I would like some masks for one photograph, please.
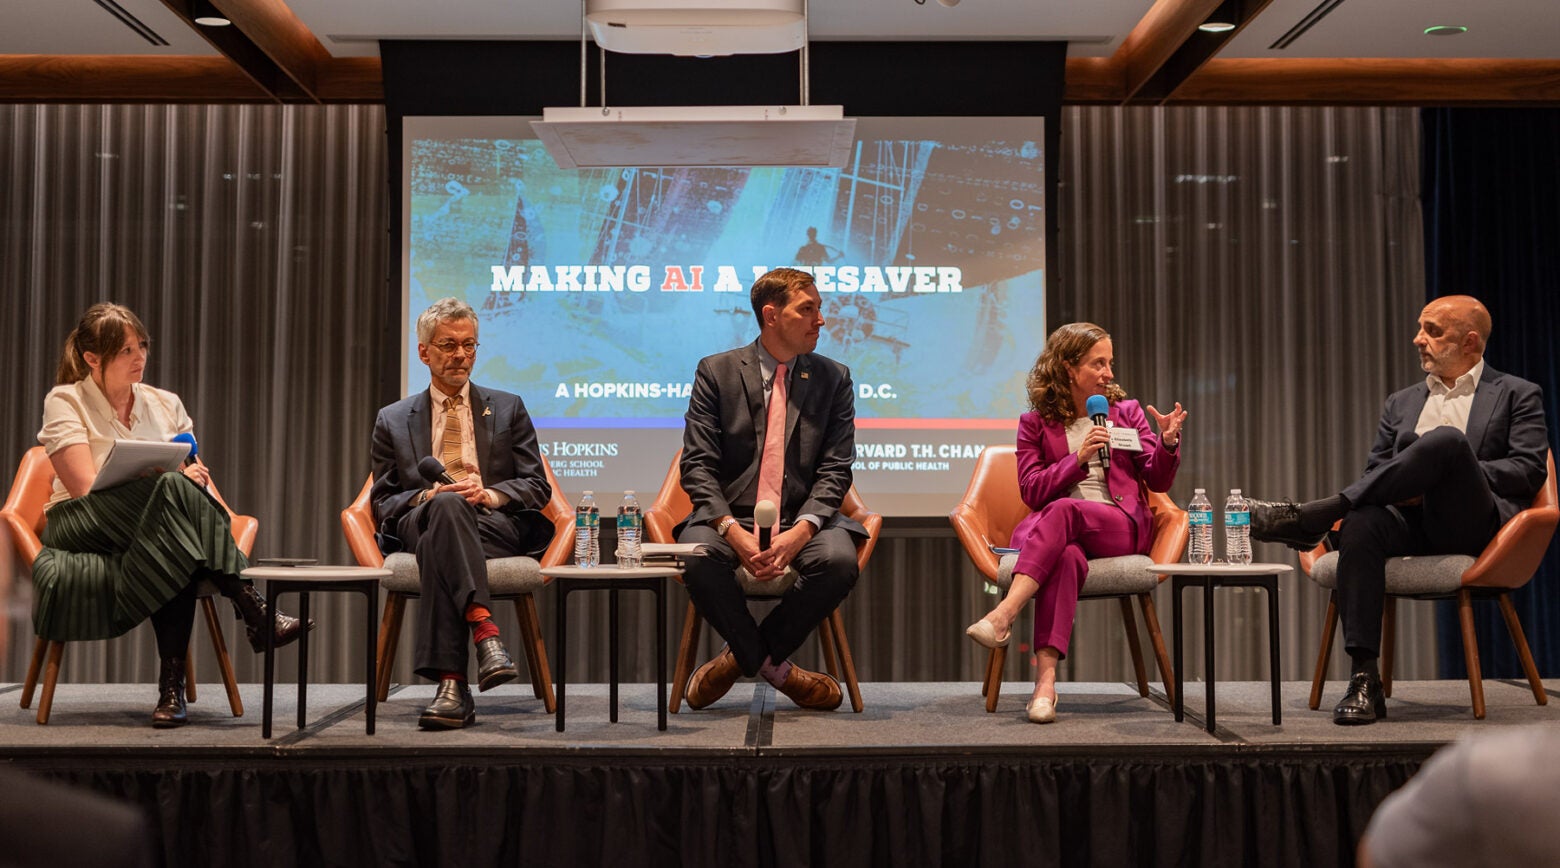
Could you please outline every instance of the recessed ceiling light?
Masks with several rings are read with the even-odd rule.
[[[1457,35],[1467,32],[1468,28],[1460,25],[1433,25],[1424,29],[1424,35],[1444,36]]]
[[[1203,32],[1216,33],[1221,33],[1230,31],[1234,29],[1236,25],[1232,22],[1218,22],[1210,21],[1199,25],[1198,29]]]

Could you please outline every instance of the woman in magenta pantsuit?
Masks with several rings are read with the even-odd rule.
[[[1107,332],[1090,322],[1063,325],[1050,335],[1026,382],[1031,411],[1021,417],[1016,441],[1021,498],[1034,511],[1016,527],[1010,544],[1020,550],[1008,594],[997,607],[965,631],[980,644],[997,648],[1008,643],[1012,623],[1031,597],[1036,598],[1034,640],[1038,662],[1037,681],[1026,713],[1031,721],[1044,724],[1056,718],[1056,666],[1067,650],[1079,592],[1087,573],[1086,559],[1148,553],[1153,523],[1141,486],[1163,493],[1171,487],[1179,462],[1178,445],[1186,413],[1178,402],[1168,415],[1146,406],[1162,435],[1153,434],[1141,407],[1113,382],[1113,344]],[[1108,473],[1102,466],[1099,453],[1109,440],[1109,428],[1092,424],[1084,408],[1092,395],[1104,395],[1110,403],[1108,419],[1113,427],[1135,429],[1143,450],[1112,449]]]

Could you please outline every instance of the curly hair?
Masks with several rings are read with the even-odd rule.
[[[1103,328],[1092,323],[1080,322],[1063,325],[1051,333],[1026,379],[1026,390],[1030,409],[1048,421],[1064,424],[1071,422],[1077,415],[1072,393],[1069,367],[1078,365],[1094,345],[1111,337]],[[1126,392],[1113,382],[1106,389],[1106,398],[1113,403],[1126,398]]]

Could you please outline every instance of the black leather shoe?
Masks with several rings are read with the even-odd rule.
[[[1286,501],[1272,502],[1253,500],[1250,504],[1251,537],[1260,541],[1281,543],[1299,551],[1305,551],[1315,548],[1326,535],[1326,530],[1314,533],[1301,527],[1299,505]]]
[[[152,725],[156,728],[170,728],[185,725],[188,721],[185,694],[185,660],[181,658],[166,658],[161,661],[159,680],[159,699],[152,715]]]
[[[479,691],[484,692],[515,679],[519,674],[500,637],[493,636],[478,642],[479,660]]]
[[[1377,676],[1362,671],[1354,674],[1351,678],[1347,691],[1342,699],[1335,707],[1333,713],[1334,723],[1341,725],[1362,725],[1374,723],[1378,718],[1385,718],[1387,714],[1382,684]]]
[[[424,729],[456,729],[471,725],[475,719],[475,705],[469,686],[466,682],[453,679],[442,679],[434,700],[419,716],[419,726]]]

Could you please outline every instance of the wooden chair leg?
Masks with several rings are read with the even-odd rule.
[[[1486,711],[1477,641],[1473,618],[1471,593],[1465,588],[1457,593],[1458,610],[1474,715],[1476,719],[1484,719]]]
[[[1338,622],[1338,615],[1336,590],[1330,594],[1319,644],[1319,650],[1308,707],[1313,710],[1318,709],[1325,681],[1326,671]]]
[[[1117,598],[1126,634],[1131,658],[1140,696],[1148,697],[1148,685],[1140,641],[1138,636],[1136,619],[1133,613],[1130,598],[1123,596]]]
[[[1388,594],[1384,600],[1380,673],[1384,697],[1392,697],[1392,677],[1394,660],[1396,609],[1396,598]]]
[[[1503,617],[1538,705],[1547,705],[1547,695],[1518,617],[1508,593],[1503,592],[1497,597]]]
[[[48,723],[52,706],[52,702],[58,678],[65,643],[61,641],[50,641],[43,679],[43,689],[36,718],[38,724],[44,725]]]
[[[27,671],[20,703],[21,708],[25,709],[30,708],[38,680],[46,654],[48,641],[40,636],[35,638],[34,646]]]
[[[1172,705],[1175,701],[1175,675],[1166,648],[1156,609],[1150,593],[1139,594],[1139,601],[1161,676],[1163,680],[1166,697]]]
[[[377,644],[376,683],[377,687],[377,702],[383,702],[387,699],[390,673],[392,669],[407,598],[400,593],[390,592],[385,602]]]
[[[233,717],[242,717],[244,710],[230,656],[221,627],[217,609],[214,600],[208,596],[200,599],[222,679],[228,698]],[[189,697],[193,702],[193,693]]]
[[[194,653],[194,640],[192,635],[190,644],[186,651],[186,655],[184,659],[185,681],[185,698],[187,703],[195,703],[197,699]]]
[[[556,709],[556,701],[551,680],[550,666],[541,629],[534,595],[528,593],[515,600],[517,614],[520,624],[535,696],[542,701],[547,712],[552,714]]]
[[[982,698],[986,696],[988,692],[992,674],[992,667],[995,656],[988,652],[987,658],[982,676],[981,685],[981,692]]]
[[[984,693],[986,697],[986,712],[993,713],[996,709],[1000,695],[1001,683],[1001,678],[1007,650],[1007,646],[1001,646],[991,650],[988,660],[987,677]]]
[[[683,630],[675,663],[670,696],[668,700],[668,712],[674,714],[678,713],[683,700],[686,684],[693,671],[694,657],[703,620],[691,600],[686,607]]]
[[[859,713],[863,711],[864,706],[851,650],[840,611],[837,607],[826,622],[830,624],[838,654],[840,666],[846,688],[849,695],[853,711]]]
[[[817,633],[820,641],[821,650],[825,668],[829,675],[837,681],[841,681],[841,674],[834,641],[834,631],[831,617],[827,617],[819,624]]]

